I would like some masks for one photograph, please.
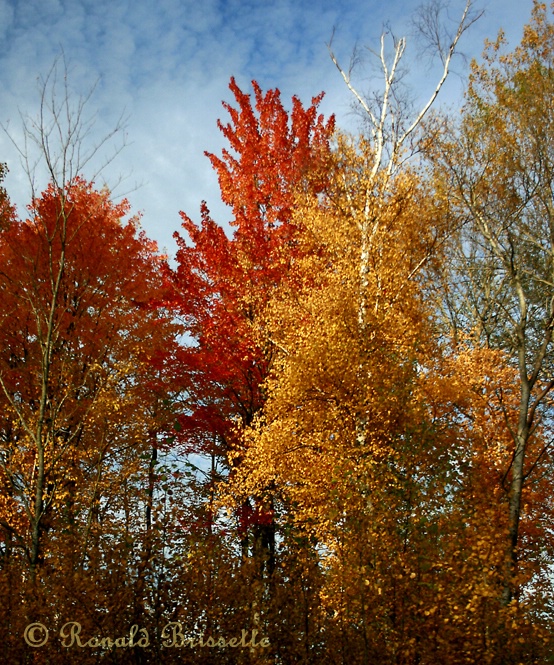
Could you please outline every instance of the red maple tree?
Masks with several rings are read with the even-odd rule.
[[[313,98],[310,106],[305,108],[297,97],[293,97],[290,114],[284,107],[277,89],[263,93],[259,85],[253,81],[254,99],[239,88],[232,78],[229,86],[238,105],[222,104],[230,116],[230,123],[217,123],[229,144],[220,157],[206,153],[218,175],[222,199],[231,208],[233,233],[231,239],[211,217],[206,202],[201,205],[201,221],[198,225],[186,213],[181,213],[183,228],[189,240],[175,233],[178,245],[177,266],[171,275],[174,291],[171,306],[182,318],[191,341],[183,350],[180,369],[187,380],[188,408],[179,418],[180,436],[191,452],[201,452],[217,457],[228,469],[230,451],[240,445],[237,431],[251,423],[264,401],[263,385],[272,363],[273,343],[254,334],[252,324],[259,319],[274,289],[287,277],[290,259],[294,256],[296,227],[292,221],[292,211],[298,190],[321,192],[325,189],[331,154],[330,142],[334,129],[334,116],[326,120],[317,110],[323,94]],[[241,520],[244,534],[260,510],[245,507]]]

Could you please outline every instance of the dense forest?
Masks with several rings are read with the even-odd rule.
[[[364,120],[360,135],[347,134],[319,112],[321,95],[306,105],[295,97],[287,110],[278,90],[244,92],[232,78],[221,130],[228,148],[208,155],[232,218],[230,230],[214,221],[205,202],[198,221],[183,212],[176,257],[161,255],[124,202],[88,179],[77,116],[67,133],[59,132],[69,99],[53,100],[50,119],[26,129],[41,148],[50,179],[44,191],[33,190],[25,218],[17,215],[6,189],[0,189],[0,650],[2,663],[417,665],[540,665],[554,662],[554,29],[551,8],[536,2],[521,43],[513,49],[499,36],[471,66],[462,108],[447,114],[436,107],[433,97],[417,111],[405,102],[397,73],[405,42],[395,39],[390,56],[381,51],[383,87],[375,100],[361,95],[335,60]],[[447,75],[452,53],[472,18],[465,14],[449,49],[437,45]]]

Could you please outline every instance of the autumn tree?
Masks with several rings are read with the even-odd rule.
[[[271,491],[276,501],[295,507],[287,516],[310,537],[325,574],[316,610],[334,614],[335,621],[325,622],[332,662],[520,662],[542,662],[540,619],[529,614],[513,631],[513,641],[505,645],[501,592],[508,582],[502,538],[510,523],[503,509],[501,467],[510,464],[509,445],[512,423],[504,414],[514,405],[515,378],[502,349],[452,347],[433,327],[434,305],[427,295],[425,268],[445,263],[452,216],[424,190],[426,185],[405,164],[429,106],[403,125],[387,114],[387,103],[397,101],[391,88],[404,45],[399,41],[391,67],[381,50],[386,92],[379,98],[381,115],[364,105],[372,129],[369,139],[342,145],[336,156],[334,179],[322,197],[299,197],[295,212],[303,225],[297,240],[300,250],[292,264],[291,277],[276,289],[259,326],[274,341],[276,355],[266,383],[267,400],[244,435],[246,443],[232,486],[237,495]],[[529,494],[529,511],[534,511],[538,497],[550,495],[544,482],[534,498]],[[468,3],[455,42],[467,25]],[[444,59],[445,75],[448,69],[449,56]]]
[[[18,330],[26,330],[31,344],[36,343],[40,351],[36,359],[41,371],[37,394],[24,396],[3,375],[2,382],[4,394],[27,435],[33,435],[36,446],[37,482],[31,531],[33,535],[29,556],[32,571],[39,559],[40,522],[45,506],[45,437],[53,438],[53,429],[45,434],[47,422],[52,427],[55,419],[49,411],[53,406],[50,384],[61,330],[63,310],[67,306],[68,288],[79,289],[78,278],[71,287],[67,286],[71,271],[87,270],[87,266],[77,266],[85,258],[83,252],[94,246],[94,237],[84,233],[95,229],[99,244],[129,210],[125,201],[119,207],[110,203],[107,190],[101,194],[93,191],[92,186],[81,180],[81,174],[113,137],[121,133],[124,127],[118,123],[111,132],[98,141],[87,143],[95,119],[88,114],[88,106],[93,90],[86,95],[75,98],[70,91],[67,65],[63,57],[56,60],[45,77],[39,81],[39,111],[37,117],[22,116],[24,140],[20,143],[4,128],[20,154],[22,167],[29,180],[31,198],[30,219],[19,223],[3,235],[3,290],[5,301],[3,325],[5,331],[9,331],[10,321],[21,301],[28,303],[27,319],[21,324],[14,318],[9,349],[19,344],[18,353],[28,354],[27,344],[22,341],[16,342]],[[41,196],[37,193],[37,181],[43,172],[50,186]],[[24,412],[27,407],[37,411],[36,421]],[[144,251],[154,251],[141,235]],[[62,391],[57,397],[64,403],[69,397]],[[127,228],[127,233],[134,233],[136,219]],[[99,174],[112,159],[108,159],[95,173]],[[23,267],[16,264],[24,256]],[[95,278],[103,284],[103,275]]]
[[[409,653],[408,635],[399,628],[406,616],[387,603],[406,592],[394,586],[394,577],[406,568],[415,570],[410,512],[430,486],[442,481],[439,468],[434,479],[429,469],[431,443],[417,398],[417,365],[428,352],[429,336],[412,271],[434,245],[434,230],[421,224],[425,204],[413,175],[402,178],[386,200],[373,201],[379,208],[379,223],[367,261],[371,267],[363,293],[366,325],[360,328],[360,286],[359,257],[364,234],[360,223],[367,213],[366,180],[374,177],[366,166],[374,157],[367,143],[360,150],[343,140],[337,154],[337,167],[324,203],[316,196],[300,197],[294,213],[304,226],[298,240],[301,250],[291,269],[293,276],[276,290],[261,326],[268,331],[280,351],[266,383],[267,401],[246,433],[245,456],[234,480],[234,493],[263,494],[267,487],[275,488],[276,505],[293,506],[291,511],[278,510],[283,532],[290,528],[307,540],[318,554],[317,566],[323,568],[324,582],[313,608],[314,620],[331,615],[336,620],[326,621],[326,656],[335,662],[393,662],[403,648],[385,644],[381,635],[389,632]],[[419,484],[411,481],[418,467]],[[388,613],[397,613],[397,622]]]
[[[52,185],[30,208],[30,219],[14,222],[0,237],[0,289],[2,294],[0,380],[3,407],[1,469],[5,491],[1,519],[4,544],[10,543],[10,556],[29,568],[32,580],[41,578],[40,570],[59,557],[76,570],[86,570],[103,522],[103,538],[108,538],[107,523],[123,513],[130,518],[121,489],[142,467],[141,456],[149,442],[148,432],[155,428],[142,385],[148,378],[147,360],[171,343],[174,328],[166,316],[148,307],[150,301],[161,296],[161,263],[154,246],[137,228],[137,219],[121,222],[128,209],[126,202],[114,206],[107,192],[95,192],[91,185],[79,179],[65,187],[62,197]],[[72,547],[69,558],[65,547]]]
[[[190,240],[178,236],[177,267],[173,274],[175,290],[174,307],[181,317],[193,342],[183,353],[181,371],[189,377],[187,413],[180,418],[181,434],[192,452],[210,454],[214,470],[221,480],[229,471],[229,452],[238,444],[237,431],[250,424],[264,400],[262,386],[272,361],[274,348],[271,340],[253,329],[273,291],[286,278],[295,247],[296,226],[291,220],[295,193],[299,188],[317,192],[324,187],[333,119],[326,121],[316,112],[321,95],[306,109],[295,96],[290,113],[283,106],[278,89],[264,94],[257,83],[253,81],[254,99],[241,91],[233,78],[229,85],[238,106],[223,104],[231,118],[228,124],[219,123],[219,127],[229,144],[220,157],[212,154],[207,155],[218,175],[222,199],[231,209],[232,238],[211,219],[207,206],[203,205],[200,226],[182,212],[183,227]],[[261,507],[247,501],[240,511],[242,541],[246,548],[253,520],[260,529]],[[267,547],[273,548],[271,532],[262,535]],[[289,247],[289,261],[283,259],[282,247]]]
[[[0,481],[2,489],[0,512],[2,589],[7,602],[1,610],[7,650],[16,660],[21,652],[23,623],[36,616],[53,621],[68,611],[97,629],[103,618],[126,629],[135,612],[144,611],[141,578],[153,574],[151,549],[143,535],[148,529],[148,509],[158,508],[161,473],[153,475],[149,461],[170,415],[163,403],[169,393],[167,367],[178,328],[165,311],[153,305],[163,301],[163,258],[140,229],[139,217],[128,218],[128,202],[114,203],[106,186],[100,192],[81,176],[114,134],[88,144],[94,118],[86,115],[90,95],[74,99],[68,86],[67,69],[61,79],[56,64],[41,85],[39,117],[24,117],[24,143],[18,146],[33,196],[25,220],[11,213],[10,224],[0,232],[0,288],[2,307],[0,314],[0,403],[3,407],[0,428]],[[43,173],[49,183],[41,194],[37,182]]]
[[[380,85],[364,96],[352,81],[357,59],[355,52],[348,70],[343,69],[329,44],[330,56],[352,94],[365,125],[369,150],[365,150],[364,176],[353,186],[357,193],[360,186],[365,186],[365,202],[363,216],[353,209],[352,216],[357,220],[361,233],[358,264],[359,272],[358,323],[361,331],[366,329],[368,316],[366,294],[372,269],[370,259],[373,250],[374,238],[378,235],[382,217],[380,205],[386,201],[397,175],[402,173],[404,167],[421,149],[425,120],[433,106],[448,76],[460,39],[473,23],[480,17],[480,13],[474,13],[472,0],[467,0],[460,19],[452,35],[442,23],[441,3],[431,2],[421,7],[414,20],[418,31],[424,38],[424,46],[431,49],[439,57],[441,64],[440,76],[426,101],[416,106],[409,97],[403,82],[402,61],[406,50],[407,40],[403,37],[398,39],[392,34],[392,52],[387,45],[387,30],[382,33],[378,53],[369,48],[370,53],[376,57]],[[358,435],[361,442],[365,436],[365,423],[362,417],[358,424]],[[414,274],[422,268],[428,257],[425,257],[420,265],[414,266]],[[360,372],[365,373],[368,368],[360,367]]]
[[[503,536],[509,524],[503,510],[501,470],[509,461],[510,428],[503,415],[506,404],[513,403],[517,378],[501,350],[450,345],[434,328],[434,302],[428,298],[422,265],[444,262],[444,221],[440,208],[415,172],[403,170],[383,198],[373,203],[379,224],[372,238],[364,297],[367,327],[359,326],[361,223],[367,213],[365,178],[373,177],[365,166],[373,157],[369,144],[343,140],[337,153],[337,168],[324,196],[299,196],[295,211],[303,225],[289,279],[278,287],[258,324],[279,349],[265,384],[266,401],[245,433],[241,461],[231,480],[227,499],[236,505],[246,496],[272,497],[284,546],[293,549],[286,536],[304,540],[313,556],[311,621],[322,626],[326,638],[322,653],[332,662],[500,663],[517,654],[533,663],[533,643],[541,634],[525,623],[518,627],[509,650],[503,651],[503,616],[500,596],[505,581]],[[285,657],[309,658],[310,648],[320,648],[315,635],[306,633],[305,651],[288,643]]]
[[[521,44],[513,52],[505,52],[503,34],[486,46],[483,64],[473,63],[466,101],[459,122],[451,120],[441,141],[431,147],[434,185],[456,232],[450,245],[451,259],[442,275],[444,287],[442,305],[447,332],[454,337],[472,333],[474,343],[505,351],[518,376],[516,400],[508,390],[498,395],[511,436],[501,482],[504,492],[501,500],[507,517],[506,560],[508,575],[502,593],[503,603],[524,602],[525,596],[540,603],[551,593],[546,552],[552,552],[551,474],[552,470],[552,331],[554,323],[554,219],[552,199],[554,166],[553,141],[553,80],[554,27],[545,4],[535,2],[531,21],[525,28]]]

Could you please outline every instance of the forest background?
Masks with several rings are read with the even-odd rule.
[[[332,114],[322,113],[323,95],[286,105],[278,89],[242,89],[232,77],[219,128],[226,147],[208,155],[232,229],[216,224],[208,205],[182,214],[175,258],[159,253],[128,204],[103,183],[126,139],[124,118],[97,135],[88,95],[74,95],[64,53],[39,82],[38,113],[23,114],[21,130],[3,127],[21,158],[20,180],[27,180],[30,202],[25,217],[11,204],[10,185],[0,191],[0,568],[2,640],[8,662],[405,663],[547,663],[553,660],[552,330],[554,325],[553,80],[554,28],[551,8],[536,2],[519,46],[507,45],[502,35],[487,44],[482,58],[472,61],[462,108],[440,112],[435,104],[456,53],[481,13],[469,2],[455,20],[439,2],[420,8],[411,25],[424,57],[436,56],[436,78],[422,102],[406,84],[406,40],[386,29],[374,48],[343,62],[330,41],[329,55],[358,112],[360,132],[347,134]],[[355,75],[365,55],[375,65],[374,87],[362,87]]]

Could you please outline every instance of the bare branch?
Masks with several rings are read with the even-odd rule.
[[[9,123],[0,125],[18,152],[23,169],[29,181],[32,197],[36,197],[38,190],[37,181],[39,169],[44,169],[49,182],[61,191],[79,175],[85,175],[85,170],[92,168],[91,172],[86,174],[88,180],[95,181],[115,159],[127,144],[126,130],[128,119],[124,112],[120,115],[112,129],[103,135],[96,136],[97,113],[89,113],[89,106],[97,87],[98,81],[83,95],[74,95],[69,84],[69,74],[67,64],[63,52],[53,63],[46,76],[38,78],[39,102],[39,112],[35,117],[20,111],[23,138],[19,141],[10,129]],[[111,150],[106,156],[100,154],[111,145]],[[121,183],[121,176],[110,190]]]
[[[437,52],[443,63],[443,71],[440,79],[426,104],[421,110],[411,125],[399,141],[400,146],[404,141],[416,128],[421,122],[433,104],[447,78],[452,58],[455,52],[458,42],[466,30],[482,16],[483,12],[473,15],[469,14],[472,4],[472,0],[467,0],[457,31],[448,48],[445,54],[441,40],[438,17],[441,6],[440,0],[432,0],[431,7],[436,5],[438,9],[431,15],[435,17],[429,27],[432,29],[430,36],[434,35],[436,40],[435,44]]]
[[[467,0],[455,33],[450,36],[442,26],[442,14],[447,6],[440,0],[432,0],[429,4],[420,8],[414,21],[417,31],[425,42],[426,48],[438,55],[443,65],[440,77],[428,100],[414,114],[410,113],[411,106],[404,91],[399,88],[402,77],[400,73],[400,65],[406,49],[406,38],[397,39],[392,35],[392,56],[388,56],[386,50],[386,38],[390,31],[383,31],[380,41],[380,48],[377,53],[368,49],[378,59],[383,85],[382,90],[369,97],[362,94],[352,81],[353,63],[357,64],[357,58],[352,59],[348,71],[343,69],[337,59],[329,42],[328,47],[331,58],[369,123],[371,137],[375,144],[375,159],[372,169],[373,176],[382,168],[390,176],[402,162],[401,155],[406,142],[418,128],[434,103],[448,76],[452,60],[461,37],[471,25],[480,18],[483,12],[472,12],[473,0]],[[414,149],[412,155],[418,150]]]

